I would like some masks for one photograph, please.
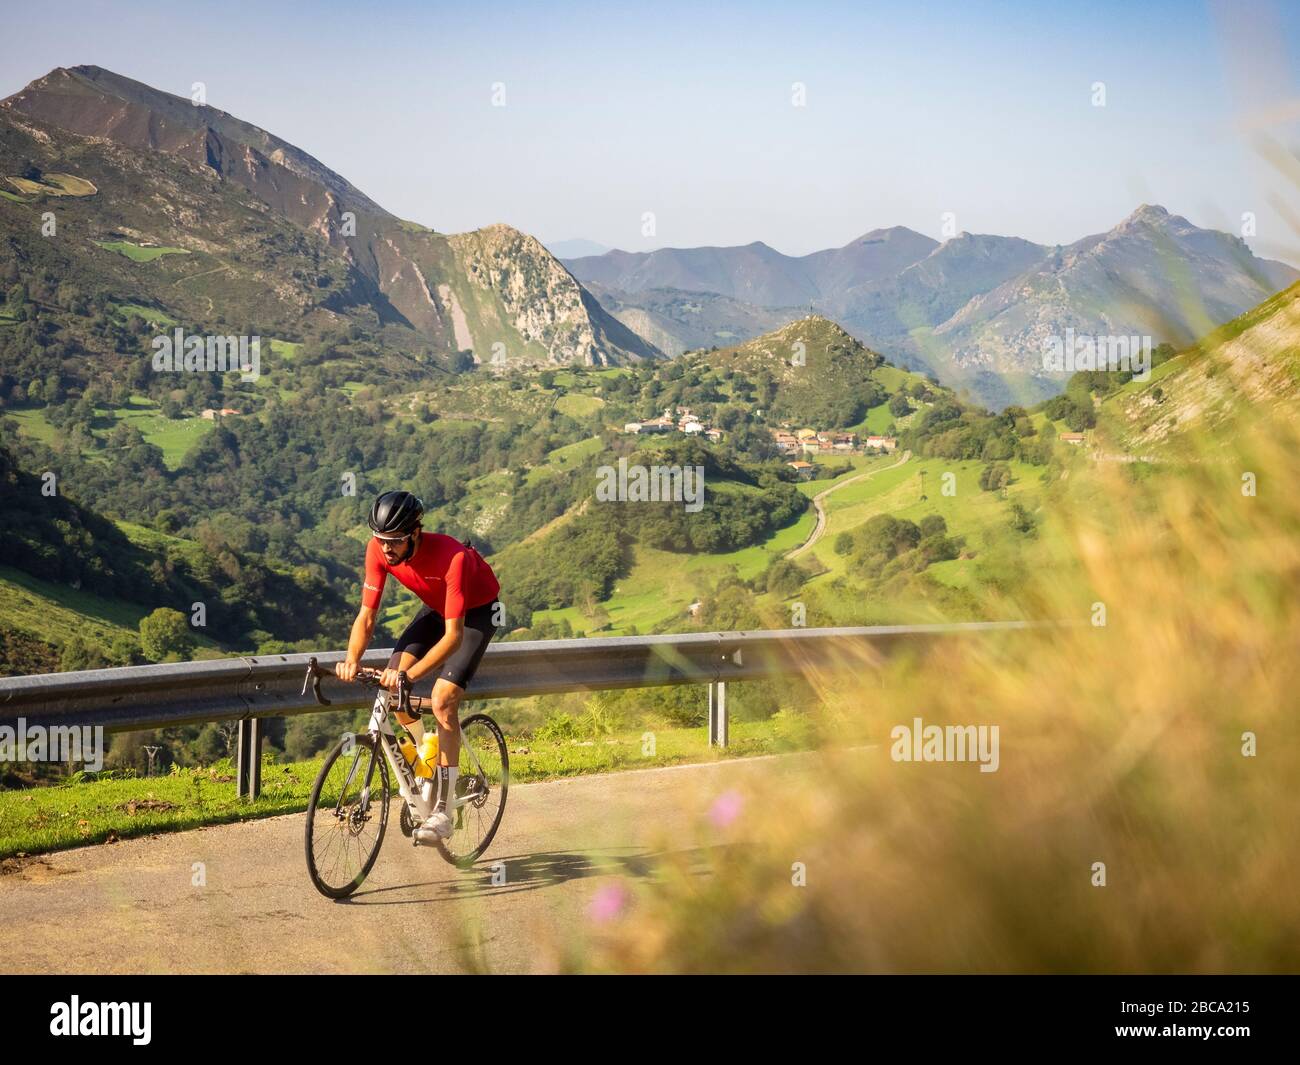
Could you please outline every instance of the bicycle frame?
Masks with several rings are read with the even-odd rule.
[[[430,794],[426,797],[424,783],[426,778],[419,778],[403,756],[390,717],[390,693],[382,690],[376,693],[368,733],[382,749],[398,780],[399,792],[411,809],[418,825],[432,816],[438,798],[436,779]],[[374,779],[376,752],[372,747],[360,803],[363,815],[369,810],[370,790]],[[448,816],[456,820],[458,810],[472,800],[468,797],[448,796],[446,806]],[[481,779],[484,775],[476,753],[460,731],[460,742],[463,750],[468,751],[476,776]],[[359,758],[354,760],[340,795],[340,804],[347,793],[361,762]]]
[[[397,695],[382,688],[376,692],[368,733],[382,749],[398,780],[400,793],[417,824],[422,824],[433,815],[438,796],[435,785],[426,798],[424,785],[402,754],[389,716],[395,697],[399,707],[412,711],[408,682],[403,672]],[[320,679],[322,674],[314,657],[309,662],[302,692],[305,696],[309,686],[318,705],[327,706],[331,703],[320,691]],[[359,804],[362,816],[368,813],[376,763],[373,747]],[[468,752],[474,771],[473,778],[486,788],[486,777],[476,753],[457,724],[461,749]],[[459,824],[461,808],[478,797],[477,789],[474,795],[467,794],[462,798],[450,794],[446,800],[446,812]],[[340,793],[339,802],[335,809],[336,816],[342,817],[342,803],[360,765],[360,758],[355,758]],[[415,712],[423,710],[424,700],[415,699]]]

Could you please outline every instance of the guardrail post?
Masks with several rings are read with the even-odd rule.
[[[237,764],[238,796],[242,798],[256,799],[260,796],[262,742],[264,734],[261,720],[257,718],[246,718],[239,721]]]
[[[708,725],[708,746],[728,747],[728,719],[726,703],[726,681],[713,681],[708,684],[709,696]]]

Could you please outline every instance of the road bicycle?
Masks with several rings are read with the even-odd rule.
[[[401,672],[396,692],[380,686],[381,670],[360,668],[354,680],[377,689],[368,729],[364,734],[346,733],[328,754],[315,781],[307,810],[305,844],[308,872],[315,887],[328,898],[341,899],[354,893],[370,872],[378,856],[388,822],[391,793],[390,773],[396,776],[402,801],[400,829],[417,846],[434,846],[448,862],[465,869],[487,850],[502,821],[509,784],[508,750],[501,730],[489,715],[478,713],[460,722],[461,737],[459,775],[454,794],[446,806],[454,831],[444,840],[428,826],[437,802],[438,779],[421,778],[403,754],[389,715],[396,710],[418,715],[431,707],[431,699],[412,697],[406,672]],[[321,669],[313,657],[308,666],[302,694],[310,689],[319,705],[332,705],[320,692],[320,678],[334,675]]]

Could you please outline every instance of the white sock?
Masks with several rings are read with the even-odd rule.
[[[404,726],[413,738],[417,751],[423,742],[424,734],[424,728],[422,718],[417,717],[414,721]]]
[[[450,815],[451,801],[455,794],[455,789],[458,772],[458,767],[439,766],[441,783],[440,796],[438,806]]]

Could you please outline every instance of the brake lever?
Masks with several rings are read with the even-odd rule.
[[[312,657],[309,661],[301,695],[306,695],[309,683],[311,686],[313,695],[317,703],[324,706],[331,705],[331,701],[323,696],[320,690],[320,679],[321,675],[316,658]]]

